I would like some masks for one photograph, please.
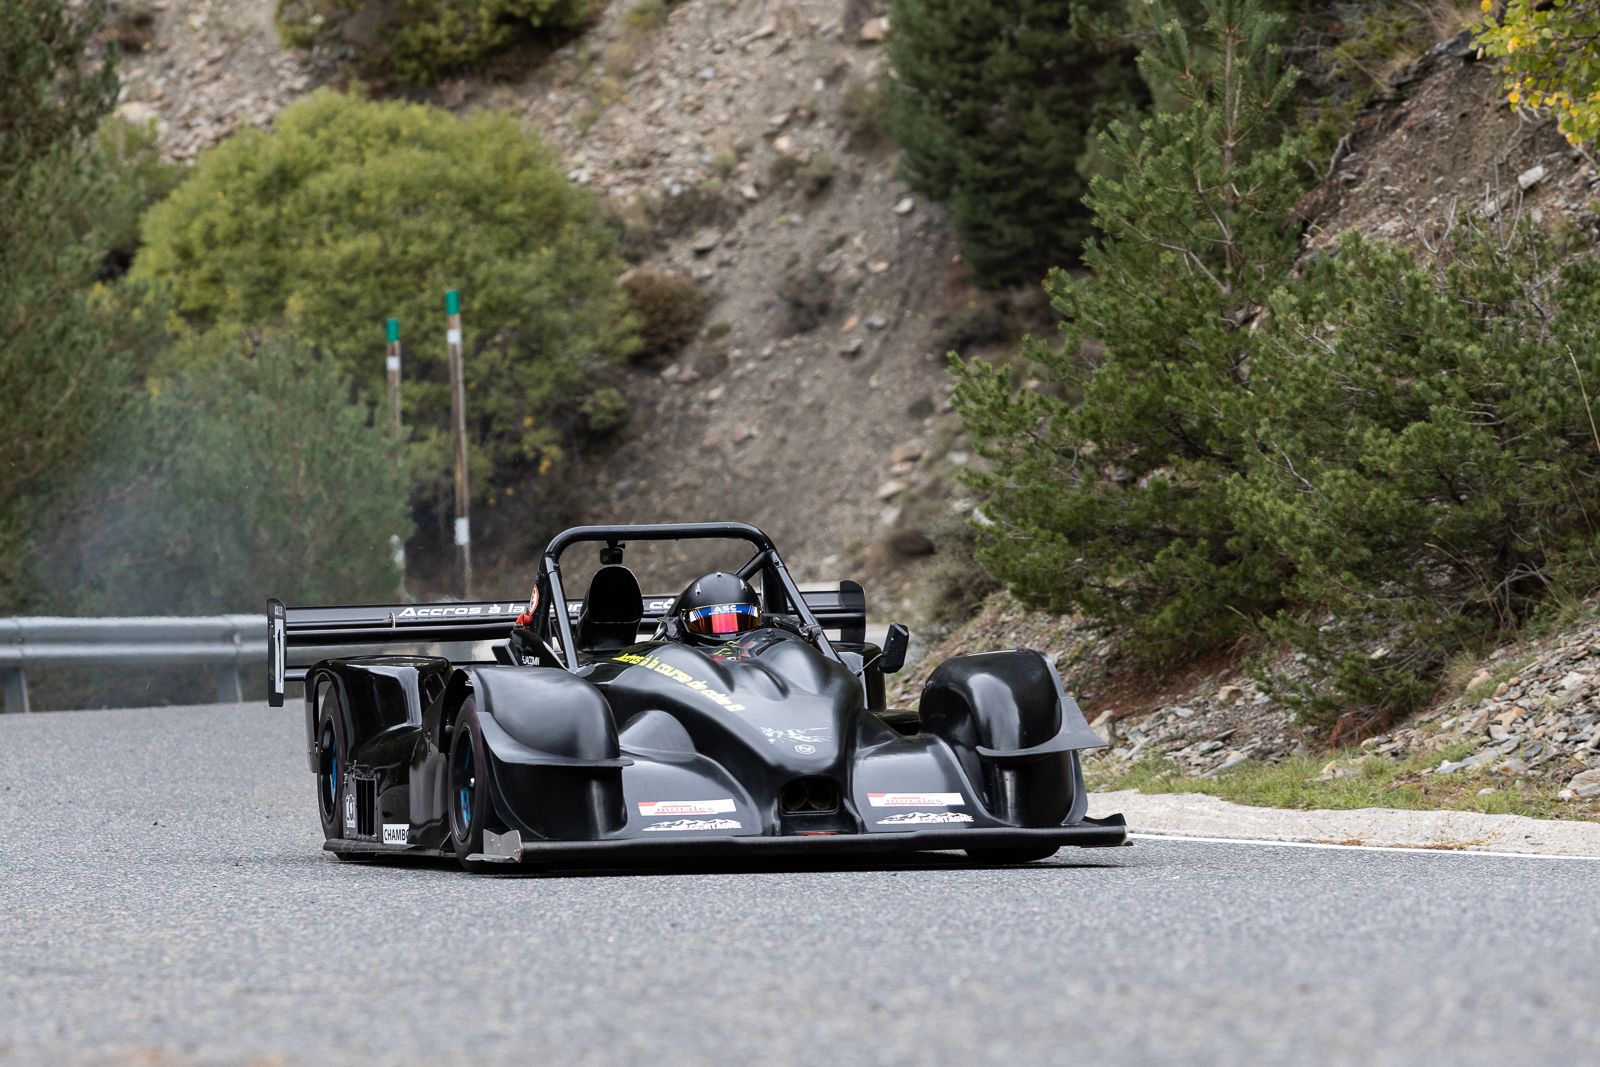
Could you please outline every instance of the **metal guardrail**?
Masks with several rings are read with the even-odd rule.
[[[240,672],[243,665],[265,661],[267,653],[265,617],[257,613],[199,617],[137,617],[109,618],[21,617],[0,618],[0,706],[6,712],[29,712],[28,670],[67,666],[131,664],[195,664],[212,666],[218,702],[236,702],[242,699]]]
[[[171,664],[211,665],[219,704],[242,701],[241,667],[267,661],[267,628],[264,614],[234,614],[202,617],[122,617],[118,618],[0,617],[0,712],[30,712],[27,671],[68,666]],[[419,646],[425,654],[455,657],[471,645],[456,644]],[[386,651],[385,645],[368,648],[327,648],[328,655],[353,655]],[[866,639],[881,645],[884,639],[884,626],[869,626]]]

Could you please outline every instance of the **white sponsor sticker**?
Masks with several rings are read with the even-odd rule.
[[[812,729],[779,729],[764,727],[760,727],[761,732],[770,743],[824,743],[828,740],[827,735],[828,727],[820,727]]]
[[[383,843],[405,845],[408,839],[409,824],[382,824],[382,837]]]
[[[481,616],[487,613],[500,615],[507,614],[516,615],[520,610],[516,605],[491,605],[489,609],[479,603],[474,605],[447,605],[418,607],[412,606],[405,607],[395,617],[401,619],[424,618],[444,618]]]
[[[356,802],[353,792],[347,791],[345,796],[344,813],[344,827],[346,831],[354,832],[356,828]]]
[[[922,793],[868,792],[867,797],[871,807],[932,807],[965,806],[967,802],[961,793]]]
[[[738,820],[725,819],[681,819],[676,821],[651,825],[643,828],[647,832],[662,831],[730,830],[743,828]]]
[[[970,823],[974,821],[972,815],[955,812],[919,812],[903,812],[878,821],[876,825],[907,824],[954,823]]]
[[[706,800],[686,801],[638,802],[639,814],[644,817],[687,816],[711,815],[736,812],[735,802],[730,798]]]

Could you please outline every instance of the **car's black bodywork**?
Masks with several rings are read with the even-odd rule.
[[[526,627],[513,624],[523,604],[503,602],[293,610],[269,603],[272,701],[281,707],[286,678],[304,679],[309,762],[316,775],[327,849],[347,858],[401,854],[456,855],[468,868],[698,857],[958,849],[1000,861],[1040,858],[1065,845],[1102,846],[1126,843],[1123,819],[1088,820],[1078,752],[1101,745],[1045,656],[1025,649],[955,657],[932,672],[916,712],[886,710],[879,648],[866,640],[865,596],[854,582],[800,590],[765,534],[743,523],[581,527],[556,536],[543,557],[536,584],[540,609]],[[738,573],[760,586],[767,626],[713,647],[640,637],[669,607],[670,597],[645,597],[620,561],[626,541],[737,537],[756,551]],[[315,659],[303,673],[290,663],[311,647],[477,642],[489,655],[369,655]],[[567,600],[559,561],[567,547],[599,541],[604,562],[582,602]]]

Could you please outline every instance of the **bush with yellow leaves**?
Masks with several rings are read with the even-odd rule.
[[[1485,17],[1476,39],[1484,55],[1505,58],[1505,97],[1511,106],[1545,110],[1553,115],[1566,139],[1576,145],[1600,137],[1600,0],[1508,0],[1497,15],[1494,0],[1481,0]]]

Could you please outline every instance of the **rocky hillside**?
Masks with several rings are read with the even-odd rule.
[[[918,561],[934,548],[923,526],[935,511],[952,507],[949,476],[964,460],[942,360],[964,308],[975,299],[940,211],[912,196],[894,177],[894,152],[874,124],[886,23],[871,3],[811,0],[741,4],[688,0],[672,6],[659,26],[629,18],[630,3],[610,3],[587,32],[550,55],[508,56],[494,63],[493,78],[452,80],[425,94],[430,102],[456,110],[493,108],[517,115],[564,155],[572,179],[594,190],[620,224],[641,267],[692,277],[711,299],[705,330],[674,361],[620,372],[633,415],[612,446],[581,458],[560,485],[534,479],[496,502],[480,525],[490,582],[519,587],[532,559],[533,531],[566,521],[659,521],[728,516],[759,522],[780,541],[803,576],[871,576],[882,600],[902,601]],[[278,45],[267,4],[255,0],[157,0],[147,48],[125,62],[124,116],[158,121],[167,154],[182,160],[246,123],[265,127],[296,96],[337,77],[339,56],[288,51]]]
[[[1071,618],[1027,611],[1004,595],[992,597],[973,621],[930,650],[920,665],[900,676],[892,699],[903,706],[913,704],[930,667],[950,655],[982,648],[1030,647],[1049,650],[1095,728],[1111,745],[1090,759],[1106,775],[1142,759],[1161,758],[1192,776],[1211,777],[1251,760],[1267,761],[1320,750],[1324,743],[1297,724],[1293,712],[1261,691],[1244,665],[1248,649],[1174,672],[1152,672],[1121,654],[1119,643]],[[1600,816],[1600,604],[1590,601],[1543,635],[1504,647],[1480,663],[1461,663],[1445,682],[1435,706],[1389,732],[1344,742],[1361,754],[1328,762],[1322,773],[1329,778],[1351,773],[1366,759],[1454,753],[1423,774],[1450,775],[1465,771],[1487,772],[1513,786],[1548,781],[1561,786],[1574,816]],[[1279,660],[1276,669],[1294,671],[1293,660]]]
[[[1300,202],[1300,213],[1310,221],[1304,245],[1308,254],[1325,252],[1349,229],[1389,240],[1431,242],[1463,207],[1493,215],[1512,212],[1562,231],[1582,230],[1592,240],[1600,235],[1593,199],[1600,177],[1581,149],[1568,145],[1549,118],[1506,106],[1500,74],[1492,63],[1478,61],[1469,31],[1436,45],[1397,78],[1390,91],[1371,103],[1341,142],[1325,179]]]

